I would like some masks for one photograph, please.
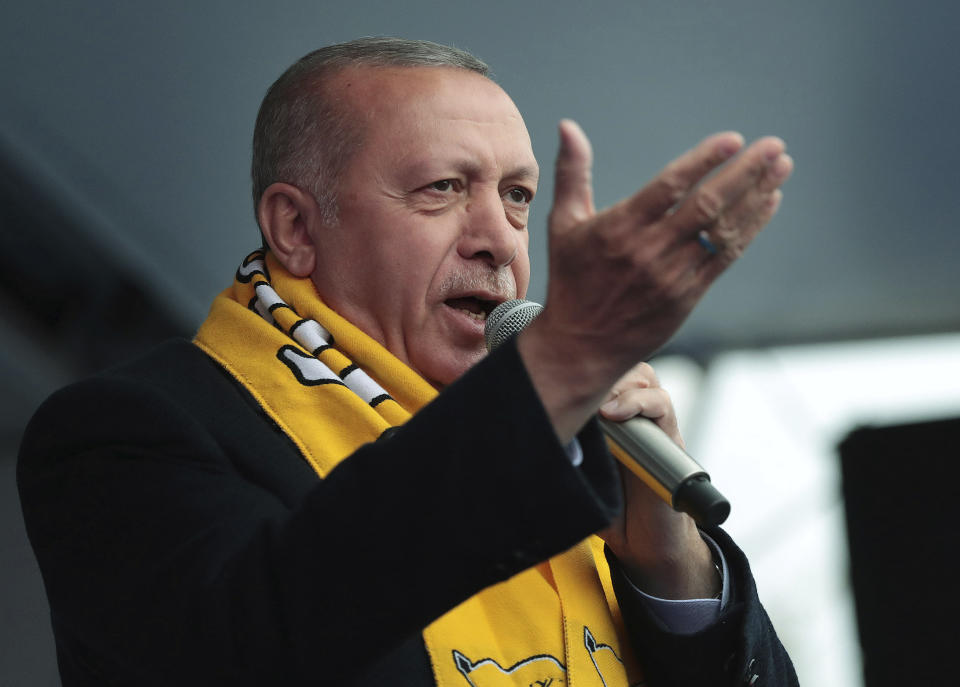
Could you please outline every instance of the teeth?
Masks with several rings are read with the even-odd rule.
[[[468,316],[478,321],[485,321],[487,318],[487,313],[483,311],[476,313],[470,311],[465,309],[459,308],[458,310]]]

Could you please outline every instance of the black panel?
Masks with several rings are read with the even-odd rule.
[[[890,427],[860,429],[850,434],[840,447],[852,577],[867,687],[956,684],[957,623],[960,618],[960,596],[957,592],[960,570],[954,509],[960,506],[960,462],[956,451],[960,443],[960,418]]]

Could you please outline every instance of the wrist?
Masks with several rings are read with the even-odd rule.
[[[723,569],[721,561],[716,560],[711,548],[698,534],[695,542],[670,552],[660,551],[656,557],[649,560],[620,559],[621,567],[628,579],[639,589],[650,596],[671,600],[708,599],[721,599],[723,590]]]

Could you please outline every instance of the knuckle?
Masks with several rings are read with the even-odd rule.
[[[585,222],[589,219],[589,215],[574,204],[566,204],[562,205],[554,205],[548,216],[548,225],[552,231],[563,231],[570,230],[579,225]]]
[[[666,303],[670,304],[674,311],[684,311],[689,312],[692,306],[691,301],[695,295],[688,284],[679,281],[671,284],[664,290],[663,295]]]
[[[678,282],[665,282],[660,285],[656,293],[661,303],[668,307],[678,303],[682,302],[685,294],[685,288],[684,290]]]
[[[732,220],[724,215],[720,215],[717,219],[712,230],[713,235],[715,236],[716,240],[722,243],[731,243],[737,240],[741,232],[741,228],[738,222]]]
[[[768,165],[767,161],[763,158],[760,158],[755,160],[746,167],[746,174],[749,179],[755,180],[759,180],[767,175]]]
[[[672,400],[670,395],[668,391],[662,387],[658,387],[653,390],[657,393],[659,401],[661,402],[665,408],[672,406]]]
[[[686,280],[678,273],[680,268],[675,269],[661,274],[654,285],[656,302],[657,302],[669,308],[685,300],[688,295],[688,285]]]
[[[746,248],[738,241],[729,241],[724,246],[721,252],[722,257],[726,262],[731,263],[739,259],[743,254]]]
[[[655,386],[657,383],[657,377],[653,367],[647,362],[642,362],[637,365],[638,374],[640,374],[645,386]]]
[[[713,223],[720,215],[723,208],[723,202],[719,194],[707,188],[701,187],[696,193],[694,198],[695,208],[695,218],[698,223],[703,224]]]
[[[662,303],[670,303],[674,281],[665,274],[661,273],[647,275],[645,282],[646,292],[645,302],[649,304]]]
[[[674,205],[681,201],[688,191],[687,185],[674,165],[669,165],[656,180],[656,184],[658,193],[664,200],[664,202]]]

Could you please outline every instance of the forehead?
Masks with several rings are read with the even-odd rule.
[[[486,149],[507,164],[523,166],[535,170],[536,165],[529,136],[522,118],[514,103],[498,85],[482,75],[462,69],[439,67],[349,67],[334,76],[330,85],[340,96],[361,129],[362,148],[388,154],[392,150],[409,154],[415,149],[427,156],[437,148],[461,145],[465,148]]]

